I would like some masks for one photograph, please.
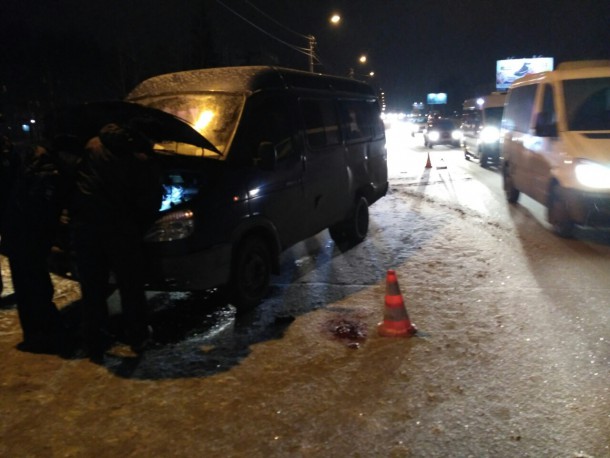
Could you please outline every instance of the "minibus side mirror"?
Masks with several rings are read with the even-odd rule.
[[[259,145],[257,153],[258,153],[258,164],[261,169],[270,171],[275,170],[276,165],[277,161],[277,152],[272,142],[263,141]]]
[[[557,137],[557,127],[556,123],[552,120],[551,113],[545,112],[538,113],[536,118],[535,133],[536,136],[547,137]]]

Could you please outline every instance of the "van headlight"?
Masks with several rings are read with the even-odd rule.
[[[437,131],[430,131],[428,134],[428,136],[429,140],[434,142],[439,140],[440,136],[440,133]]]
[[[144,236],[144,241],[149,242],[165,242],[183,239],[188,237],[193,234],[194,230],[193,212],[189,210],[170,212],[156,221]]]
[[[499,141],[500,137],[500,131],[497,127],[491,126],[486,126],[481,130],[480,134],[480,138],[483,143],[495,143]]]
[[[462,137],[462,132],[459,130],[453,130],[452,133],[452,139],[455,140],[460,140]]]
[[[596,189],[610,189],[610,167],[590,161],[581,160],[575,165],[574,170],[577,181],[584,186]]]

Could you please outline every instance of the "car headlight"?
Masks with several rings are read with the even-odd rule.
[[[193,211],[187,210],[182,210],[169,213],[157,220],[144,236],[144,241],[149,242],[165,242],[183,239],[189,237],[194,231]]]
[[[452,139],[455,140],[460,140],[462,137],[462,132],[459,130],[456,130],[452,131]]]
[[[429,140],[434,141],[435,141],[439,140],[440,136],[440,133],[437,131],[430,131],[428,134],[428,136]]]
[[[481,130],[480,134],[480,138],[483,143],[494,143],[499,141],[500,137],[500,131],[497,127],[491,126],[486,126]]]
[[[591,161],[581,160],[575,166],[574,170],[576,178],[580,184],[589,188],[602,189],[610,189],[610,167],[605,166]]]

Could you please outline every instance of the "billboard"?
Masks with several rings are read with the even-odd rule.
[[[447,94],[445,93],[428,93],[427,96],[427,104],[429,105],[442,104],[446,104],[447,102]]]
[[[498,60],[496,66],[496,89],[500,91],[504,91],[508,89],[511,83],[515,80],[527,74],[553,70],[554,59],[546,57],[533,57],[530,58]]]

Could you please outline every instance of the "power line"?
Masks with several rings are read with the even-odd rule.
[[[275,19],[268,14],[266,13],[256,6],[251,2],[247,0],[246,1],[246,3],[265,17],[274,23],[291,33],[305,39],[309,39],[311,37],[306,35],[305,35],[295,31],[286,26]]]
[[[230,7],[220,0],[216,0],[217,3],[262,33],[296,51],[306,55],[320,63],[311,45],[309,48],[300,47],[287,42],[277,37],[251,21]],[[251,6],[266,16],[274,22],[292,32],[308,40],[314,39],[310,36],[308,37],[300,34],[289,29],[273,19],[265,13],[261,11],[249,2],[246,2]]]

